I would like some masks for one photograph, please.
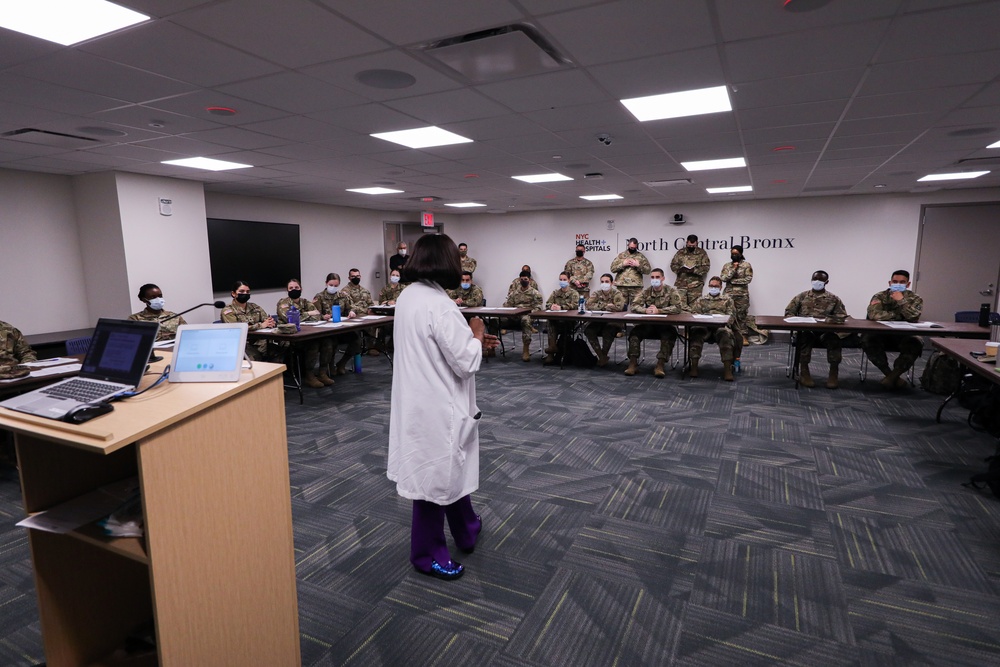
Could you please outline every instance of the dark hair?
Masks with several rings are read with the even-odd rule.
[[[733,245],[730,250],[738,250],[740,255],[742,255],[744,249],[742,245]]]
[[[532,276],[531,275],[530,271],[526,271],[522,270],[519,274],[519,278],[522,277],[526,277],[530,278]]]
[[[361,273],[359,269],[355,268],[351,268],[350,270],[349,268],[349,274],[352,272],[356,272],[360,274]]]
[[[324,282],[325,283],[330,281],[331,280],[335,280],[339,281],[341,280],[340,275],[334,272],[329,272],[331,273],[328,273]]]
[[[463,242],[458,244],[457,243],[458,247],[465,246],[467,249],[468,245],[465,243]]]
[[[419,238],[414,245],[412,255],[401,270],[401,280],[405,282],[429,281],[436,283],[445,289],[457,289],[461,281],[461,259],[457,247],[451,238],[443,234],[437,235],[427,234]]]
[[[657,272],[661,273],[660,274],[665,276],[665,271],[661,268],[653,268],[650,274]]]
[[[601,278],[606,277],[608,277],[612,282],[614,281],[614,277],[612,274],[608,273],[605,273],[600,276]]]
[[[697,235],[695,234],[689,234],[686,240],[689,242],[696,242],[699,240]]]
[[[567,280],[569,279],[570,275],[569,273],[565,272],[561,272],[559,275],[560,279],[561,278],[564,276],[566,276]]]
[[[138,297],[140,301],[144,300],[144,296],[147,291],[153,289],[160,289],[156,284],[148,283],[143,285],[139,288]]]
[[[890,277],[897,275],[903,275],[909,283],[910,277],[910,273],[906,270],[901,269],[899,270],[894,270]]]
[[[297,278],[289,278],[286,282],[286,288],[289,283],[293,282],[297,283],[301,286],[301,281]]]
[[[633,242],[635,242],[637,246],[639,244],[638,240],[636,237],[632,237],[628,239],[627,239],[626,243],[627,245]]]
[[[721,277],[717,276],[712,276],[709,280],[708,282],[710,283],[714,281],[715,282],[719,282],[717,283],[723,284]]]
[[[249,283],[241,280],[238,280],[233,283],[232,289],[231,287],[231,292],[236,292],[241,286],[245,286],[250,287]]]
[[[466,271],[462,271],[461,275],[462,277],[467,276],[472,277],[472,272]]]
[[[820,274],[821,274],[825,277],[825,281],[829,281],[829,273],[824,270],[817,270],[813,272],[813,275]]]
[[[586,249],[586,246],[582,243],[577,243],[575,247],[576,248],[582,248]]]

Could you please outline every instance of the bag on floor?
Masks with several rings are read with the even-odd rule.
[[[963,372],[958,362],[941,352],[934,352],[929,359],[920,377],[920,385],[925,391],[942,395],[950,395],[959,389]]]
[[[1000,498],[1000,455],[995,455],[985,459],[988,464],[987,472],[978,474],[971,476],[969,482],[963,483],[963,486],[980,490],[987,488],[997,497]]]
[[[596,365],[598,360],[591,350],[589,345],[584,338],[575,336],[565,343],[565,351],[563,359],[561,361],[562,365],[567,366],[571,365],[582,368],[592,368]]]

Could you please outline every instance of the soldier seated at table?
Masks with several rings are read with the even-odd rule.
[[[348,294],[340,288],[340,275],[332,271],[326,277],[326,284],[325,289],[314,296],[313,302],[321,312],[322,319],[330,322],[333,318],[333,306],[339,307],[341,319],[346,320],[358,317],[360,313],[354,312],[352,302]],[[348,361],[353,359],[361,350],[361,341],[360,334],[354,330],[331,338],[331,351],[330,358],[326,361],[330,375],[342,375],[346,373],[346,365]],[[342,358],[334,366],[330,366],[334,360],[336,349],[343,344],[345,348]],[[324,363],[322,357],[320,363]]]
[[[332,354],[332,341],[329,337],[314,341],[310,341],[299,344],[302,351],[302,383],[312,388],[320,388],[334,384],[328,373],[329,364]],[[298,310],[300,322],[322,322],[322,316],[318,307],[310,300],[302,297],[302,288],[299,280],[292,278],[286,284],[287,296],[277,302],[277,319],[279,324],[289,323],[288,315],[293,306]]]
[[[251,297],[251,289],[249,284],[244,281],[236,280],[231,290],[232,302],[222,310],[220,317],[224,323],[247,322],[249,331],[274,328],[276,324],[275,320],[260,306],[250,301]],[[247,356],[254,361],[266,361],[270,355],[266,338],[257,340],[248,340],[246,347]]]
[[[401,275],[399,269],[393,269],[390,273],[389,284],[385,285],[381,290],[378,297],[378,304],[385,306],[394,306],[399,296],[406,286],[406,284],[401,282]]]
[[[37,355],[27,342],[21,332],[15,326],[0,320],[0,379],[12,379],[28,375],[28,370],[24,368],[16,368],[22,364],[37,361]]]
[[[723,283],[720,277],[714,276],[709,280],[707,294],[696,299],[689,309],[695,314],[713,314],[728,315],[729,319],[726,325],[711,330],[707,327],[693,326],[689,328],[689,360],[690,366],[689,375],[693,378],[698,377],[699,363],[705,341],[718,343],[724,371],[723,376],[724,381],[733,381],[733,360],[738,354],[735,350],[742,338],[734,336],[733,331],[735,324],[735,307],[731,298],[722,294]]]
[[[527,308],[533,311],[540,310],[543,302],[542,297],[538,290],[530,286],[531,275],[529,270],[522,270],[519,276],[519,284],[508,293],[504,307]],[[516,325],[514,319],[508,319],[501,322],[500,327],[509,327],[520,326],[523,346],[522,361],[530,362],[530,350],[531,336],[534,330],[531,325],[531,316],[526,314],[520,317],[520,321]]]
[[[635,374],[638,368],[641,341],[645,339],[659,339],[660,343],[654,375],[658,378],[665,377],[664,365],[672,353],[677,337],[677,331],[674,326],[667,324],[655,324],[644,323],[635,325],[628,337],[628,354],[629,364],[624,374],[631,376]],[[665,283],[663,269],[657,268],[650,271],[650,287],[643,290],[631,301],[630,312],[656,315],[677,314],[685,310],[682,304],[681,294],[675,289]]]
[[[811,280],[811,289],[800,293],[791,300],[785,310],[785,317],[811,317],[833,323],[844,323],[848,316],[844,305],[840,298],[825,289],[830,279],[828,273],[821,270],[813,273]],[[838,377],[839,365],[842,359],[842,338],[847,335],[832,331],[824,332],[798,331],[799,362],[799,383],[807,387],[814,387],[815,383],[809,370],[813,347],[818,343],[827,349],[827,356],[830,368],[826,386],[833,389],[838,387]]]
[[[886,377],[880,382],[885,387],[893,389],[905,386],[906,382],[903,377],[921,355],[923,347],[919,337],[911,336],[869,334],[861,336],[860,345],[869,359]],[[918,322],[922,312],[923,299],[910,290],[910,275],[908,271],[901,269],[893,272],[890,279],[888,288],[873,295],[867,309],[867,319],[879,321],[899,321]],[[886,354],[886,350],[899,350],[899,355],[890,369]]]
[[[164,308],[165,302],[162,291],[157,285],[149,283],[141,286],[137,295],[140,301],[145,304],[145,308],[139,312],[129,315],[128,320],[158,322],[160,326],[157,333],[156,341],[173,340],[176,336],[177,327],[186,323],[183,317]]]
[[[570,286],[570,275],[564,272],[559,274],[559,288],[550,295],[546,303],[546,309],[552,311],[575,311],[578,307],[580,294]],[[555,363],[555,354],[557,350],[559,337],[572,333],[575,327],[575,322],[557,322],[549,320],[548,325],[548,344],[545,351],[546,355],[542,364],[549,365]]]
[[[485,299],[481,288],[473,282],[472,272],[467,271],[463,271],[459,288],[448,291],[449,297],[460,307],[483,307]]]
[[[610,350],[616,337],[623,328],[620,324],[598,322],[590,322],[585,328],[584,333],[598,358],[597,366],[603,367],[608,364]],[[609,273],[605,273],[600,278],[598,289],[593,292],[585,305],[587,311],[596,311],[619,312],[624,310],[626,301],[625,295],[613,286],[613,276]],[[601,338],[600,344],[597,337]]]

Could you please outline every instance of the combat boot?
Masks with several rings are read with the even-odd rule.
[[[629,358],[629,364],[627,368],[624,372],[625,375],[630,376],[635,376],[638,366],[637,359],[633,358]]]
[[[829,375],[826,383],[826,387],[830,389],[834,389],[838,388],[839,384],[838,380],[839,368],[839,364],[835,363],[830,363]]]
[[[890,389],[894,389],[898,386],[897,383],[900,379],[900,373],[893,371],[889,371],[886,375],[881,382],[881,386],[882,385]]]
[[[658,360],[653,373],[655,377],[660,378],[664,378],[665,376],[664,361]]]
[[[553,365],[555,362],[554,353],[548,352],[543,360],[543,365]]]
[[[346,353],[336,365],[335,370],[335,375],[346,375],[346,366],[348,357]]]
[[[692,378],[698,378],[698,368],[700,357],[690,357],[690,367],[689,376]]]
[[[597,348],[597,354],[598,360],[596,365],[599,367],[604,367],[608,365],[609,359],[607,352],[600,348]]]
[[[723,378],[724,380],[730,382],[734,381],[733,368],[733,361],[723,361],[723,368],[724,369]]]
[[[529,363],[531,354],[530,349],[530,340],[524,340],[523,343],[522,360]]]
[[[811,376],[808,363],[801,363],[799,369],[799,384],[806,387],[811,388],[815,386],[815,383]]]
[[[305,371],[303,375],[302,382],[305,386],[312,388],[322,388],[326,386],[325,384],[320,381],[312,371]]]
[[[330,386],[334,384],[334,380],[330,378],[326,367],[321,367],[317,377],[320,382],[325,386]]]

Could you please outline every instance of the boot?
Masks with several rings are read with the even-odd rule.
[[[655,368],[653,373],[655,377],[660,378],[664,378],[665,376],[664,364],[665,362],[661,360],[658,360]]]
[[[530,340],[524,340],[523,343],[522,360],[529,363],[531,354],[530,349]]]
[[[543,365],[552,365],[555,363],[554,354],[550,352],[546,354],[545,358],[543,360]]]
[[[838,380],[839,368],[839,363],[830,363],[829,375],[826,383],[826,387],[830,389],[834,389],[838,388],[839,384]]]
[[[698,367],[700,358],[696,357],[690,357],[690,370],[689,374],[691,378],[698,378]]]
[[[346,353],[336,365],[335,370],[335,375],[346,375],[346,364],[348,359],[348,355]]]
[[[810,388],[814,387],[815,383],[811,376],[808,363],[800,363],[799,372],[799,383],[803,386]]]
[[[733,369],[733,361],[724,361],[723,364],[724,371],[723,378],[726,381],[731,382],[734,380]]]
[[[609,362],[609,358],[607,353],[602,349],[599,348],[596,350],[598,359],[596,366],[600,367],[605,367]]]
[[[635,376],[638,366],[637,359],[633,358],[629,358],[629,364],[627,368],[624,372],[625,375],[630,376]]]
[[[321,367],[318,374],[317,379],[325,386],[330,386],[335,383],[333,379],[329,377],[326,367]]]
[[[322,388],[327,386],[319,380],[313,372],[310,370],[303,373],[302,383],[306,386],[312,388]]]

